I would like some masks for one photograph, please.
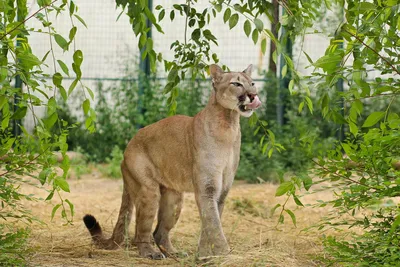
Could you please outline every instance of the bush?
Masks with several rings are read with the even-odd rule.
[[[120,178],[122,177],[121,170],[120,166],[123,159],[123,151],[117,146],[115,146],[112,151],[111,156],[106,158],[106,165],[99,166],[99,171],[100,169],[101,173],[107,177],[114,178]]]
[[[1,266],[22,266],[26,264],[25,258],[28,252],[27,246],[26,245],[29,232],[27,229],[13,229],[9,226],[7,226],[0,224],[0,260]]]

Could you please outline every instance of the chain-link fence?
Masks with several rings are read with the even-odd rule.
[[[88,0],[75,2],[79,8],[79,15],[86,21],[87,29],[78,20],[74,22],[78,28],[76,40],[72,45],[84,52],[84,60],[81,67],[83,75],[82,79],[88,87],[95,88],[100,81],[104,86],[110,86],[119,81],[129,79],[138,80],[140,54],[137,44],[137,39],[134,34],[128,16],[124,14],[120,14],[122,10],[117,8],[114,0]],[[261,87],[264,80],[263,71],[268,70],[269,54],[268,49],[264,56],[261,51],[261,39],[266,37],[260,37],[259,42],[255,45],[252,40],[246,36],[243,30],[244,17],[241,17],[236,27],[230,30],[228,25],[223,23],[223,10],[211,23],[208,27],[218,39],[218,46],[212,45],[212,51],[220,56],[220,64],[226,64],[231,70],[240,71],[252,63],[255,67],[254,76],[257,86]],[[172,23],[167,15],[161,23],[164,35],[153,29],[153,39],[155,50],[162,53],[164,58],[173,60],[173,53],[170,49],[171,42],[184,39],[185,17],[177,15]],[[323,54],[328,40],[316,34],[305,36],[304,40],[297,40],[293,46],[294,50],[294,60],[300,72],[311,72],[304,67],[310,64],[300,50],[306,51],[314,60]],[[50,49],[52,44],[57,59],[63,60],[70,67],[72,63],[72,52],[63,52],[55,43],[51,44],[49,36],[45,33],[38,32],[31,35],[30,42],[34,53],[40,57],[45,55]],[[68,15],[56,16],[50,13],[54,26],[62,36],[67,36],[71,27],[71,21]],[[49,56],[47,60],[49,74],[60,71],[60,67],[53,63],[53,59]],[[212,7],[208,1],[199,1],[195,5],[195,9],[202,10]],[[168,0],[161,3],[164,7],[172,7],[173,4],[182,2],[175,0]],[[166,76],[162,66],[158,67],[157,77],[161,79]],[[32,129],[32,123],[28,115],[24,123],[26,128]],[[30,10],[31,15],[37,10],[37,6],[33,0]],[[77,101],[67,103],[74,109],[79,109]],[[30,20],[31,26],[35,27],[40,26],[40,21]],[[38,108],[37,115],[44,114],[45,110]],[[269,27],[269,21],[265,17],[264,22],[265,27]],[[67,79],[65,86],[68,86],[68,77]],[[156,1],[152,5],[157,6]],[[170,10],[166,9],[168,15]],[[190,28],[188,33],[190,37]]]

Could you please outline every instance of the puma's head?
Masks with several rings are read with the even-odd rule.
[[[251,77],[252,65],[250,65],[242,72],[225,72],[217,65],[214,64],[209,67],[217,102],[225,108],[238,111],[241,116],[250,117],[255,109],[256,109],[262,104],[257,94],[257,90]]]

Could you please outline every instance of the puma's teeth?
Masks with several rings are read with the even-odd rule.
[[[244,110],[247,110],[247,106],[244,106]]]

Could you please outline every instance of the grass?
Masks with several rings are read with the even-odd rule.
[[[87,212],[96,216],[100,222],[107,236],[110,236],[118,215],[122,190],[122,180],[105,179],[100,172],[95,169],[89,174],[83,174],[80,179],[70,178],[71,193],[63,195],[74,203],[76,215],[74,224],[65,226],[60,218],[50,219],[52,205],[39,202],[26,204],[46,225],[34,224],[29,241],[29,246],[32,252],[28,260],[29,266],[152,266],[156,265],[171,266],[208,266],[212,265],[223,266],[321,266],[320,258],[324,256],[320,236],[312,232],[306,232],[300,231],[330,212],[328,208],[306,208],[296,209],[295,203],[289,203],[289,207],[294,210],[297,217],[297,228],[295,228],[288,218],[286,223],[276,228],[277,214],[271,216],[270,211],[275,204],[284,200],[275,197],[276,185],[266,184],[252,185],[241,182],[235,183],[228,197],[222,220],[224,231],[232,250],[228,256],[214,258],[207,262],[198,262],[195,257],[200,227],[200,222],[198,212],[193,194],[185,194],[184,206],[181,217],[172,233],[172,241],[177,249],[187,252],[189,256],[182,259],[169,259],[158,261],[140,258],[135,248],[110,251],[97,249],[92,244],[90,236],[81,219]],[[317,199],[326,199],[327,193],[319,193],[302,198],[304,204],[313,202]],[[134,220],[130,228],[130,237],[133,238],[134,226]],[[31,187],[30,193],[39,194],[43,193]]]

